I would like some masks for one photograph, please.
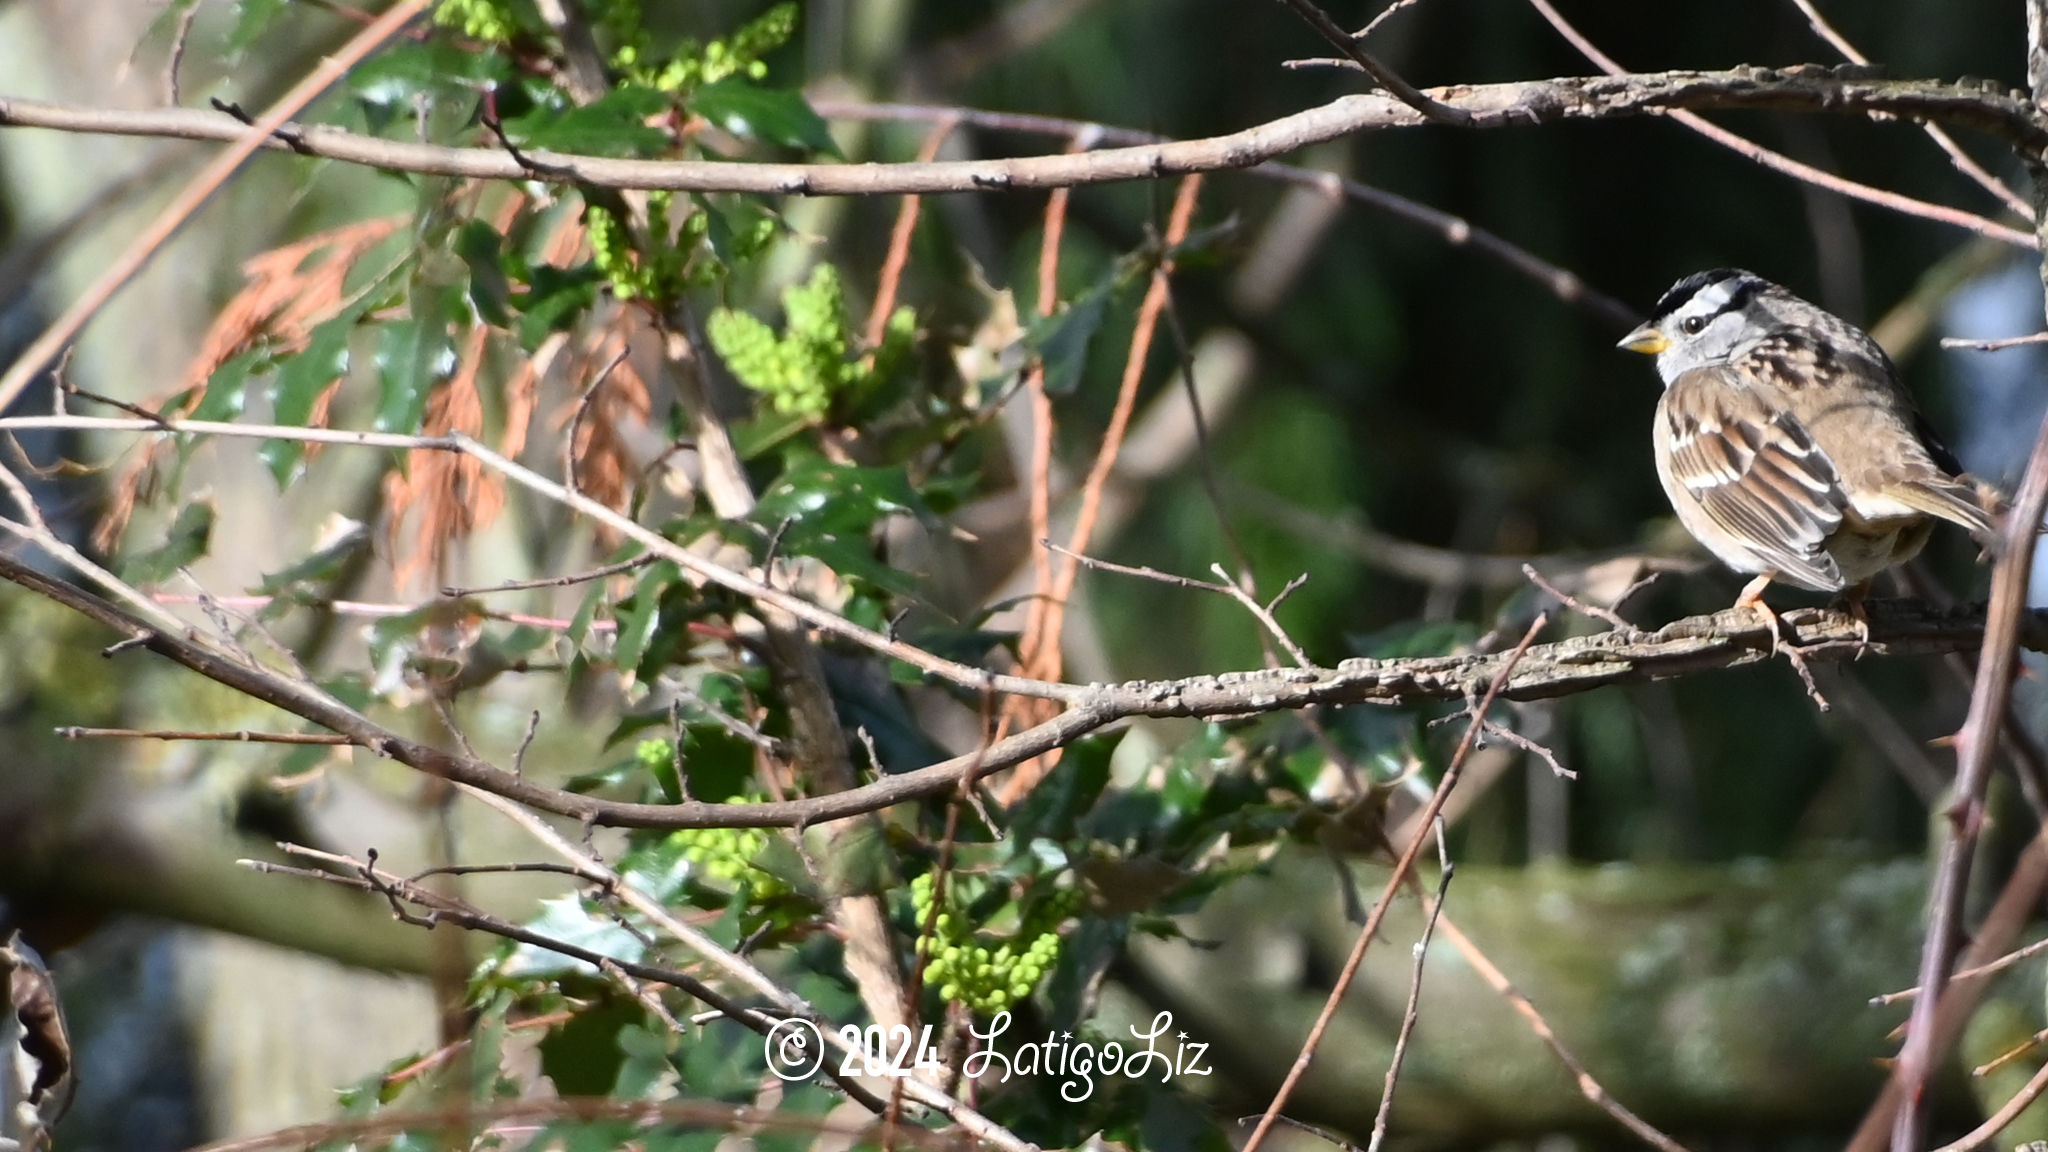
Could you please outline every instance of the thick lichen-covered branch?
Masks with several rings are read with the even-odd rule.
[[[66,605],[131,639],[122,648],[144,647],[239,691],[342,735],[380,756],[553,813],[609,826],[671,828],[801,826],[852,816],[950,791],[968,771],[979,775],[1028,760],[1120,720],[1139,717],[1245,718],[1315,705],[1410,705],[1471,699],[1499,674],[1507,654],[1470,654],[1386,660],[1353,659],[1331,668],[1288,668],[1067,688],[1067,709],[1052,719],[962,756],[829,795],[773,802],[645,804],[611,801],[550,788],[473,756],[429,746],[391,731],[304,682],[216,650],[188,635],[160,629],[91,594],[0,554],[0,576]],[[1605,633],[1532,646],[1507,680],[1502,695],[1515,700],[1562,696],[1615,684],[1691,675],[1770,659],[1771,636],[1754,612],[1732,611],[1682,619],[1648,634]],[[1845,613],[1811,608],[1784,612],[1780,617],[1808,660],[1953,652],[1977,647],[1985,626],[1982,606],[1940,612],[1913,600],[1870,602],[1869,642],[1859,642],[1857,623]],[[2032,611],[2022,619],[2021,642],[2033,650],[2048,650],[2048,611]]]

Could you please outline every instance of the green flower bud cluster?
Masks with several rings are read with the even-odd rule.
[[[871,366],[848,358],[852,343],[843,289],[835,267],[820,263],[806,283],[786,290],[783,297],[786,319],[785,333],[779,337],[767,324],[746,313],[722,307],[707,320],[707,336],[735,376],[745,385],[769,398],[777,412],[814,422],[824,420],[835,396],[847,390],[860,390],[884,372],[893,371],[906,357],[915,339],[916,315],[910,308],[897,309],[889,319],[886,337]]]
[[[507,44],[516,34],[517,28],[507,9],[496,0],[445,0],[434,12],[433,20],[439,26],[457,28],[464,36],[493,44]]]
[[[761,57],[786,43],[795,31],[798,12],[796,3],[779,4],[725,39],[714,40],[700,48],[695,41],[685,39],[667,61],[654,60],[650,38],[641,25],[639,0],[611,0],[600,21],[618,37],[619,44],[611,60],[627,81],[666,92],[683,94],[698,86],[741,74],[756,80],[766,77],[768,69]]]
[[[959,1001],[981,1015],[992,1016],[1027,998],[1057,963],[1061,944],[1057,925],[1079,908],[1078,893],[1067,889],[1040,903],[1037,913],[1020,926],[1014,937],[990,947],[968,923],[950,898],[934,918],[932,914],[933,872],[914,878],[910,887],[918,925],[932,924],[932,934],[919,939],[920,952],[926,957],[925,981],[949,1001]]]
[[[655,191],[647,195],[648,231],[654,250],[650,253],[637,252],[630,231],[611,209],[593,203],[586,208],[586,225],[596,265],[606,277],[619,300],[646,299],[660,305],[673,300],[685,288],[688,257],[708,225],[702,212],[694,213],[684,221],[683,234],[676,243],[669,242],[669,210],[673,202],[673,192]]]

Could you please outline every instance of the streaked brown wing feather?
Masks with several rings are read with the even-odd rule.
[[[1738,374],[1725,368],[1701,368],[1685,374],[1669,386],[1659,407],[1659,432],[1666,442],[1671,477],[1710,522],[1755,559],[1794,582],[1826,590],[1843,586],[1840,570],[1822,544],[1840,524],[1846,500],[1833,465],[1794,416],[1768,402]]]

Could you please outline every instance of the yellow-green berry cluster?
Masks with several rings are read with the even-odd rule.
[[[768,831],[756,828],[707,828],[678,830],[670,835],[669,841],[693,867],[696,875],[716,887],[730,889],[746,879],[755,898],[766,898],[787,892],[787,886],[752,863],[767,843]]]
[[[991,947],[976,934],[950,899],[934,918],[932,914],[933,873],[927,873],[912,880],[911,891],[918,925],[932,924],[932,934],[920,938],[919,949],[926,956],[925,985],[937,988],[942,998],[963,1003],[981,1015],[992,1016],[1028,997],[1057,962],[1062,941],[1056,928],[1073,907],[1064,892],[1042,904],[1038,914],[1025,923],[1012,938]]]
[[[457,28],[464,36],[493,44],[505,44],[514,38],[517,28],[505,6],[495,0],[445,0],[436,10],[433,19],[438,26]]]

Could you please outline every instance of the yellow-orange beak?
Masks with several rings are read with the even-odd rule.
[[[1651,355],[1659,354],[1670,346],[1670,341],[1664,334],[1646,323],[1633,330],[1618,343],[1617,347],[1624,350]]]

